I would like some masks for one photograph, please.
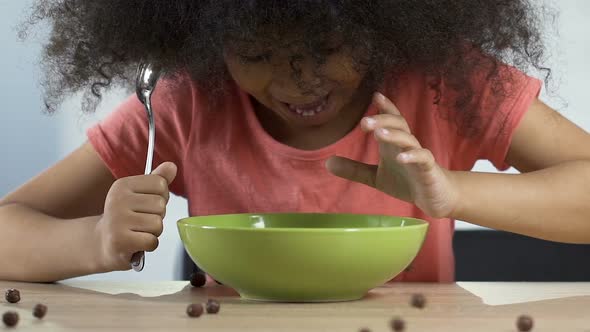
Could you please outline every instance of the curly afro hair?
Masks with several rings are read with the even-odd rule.
[[[134,80],[135,69],[140,61],[151,61],[162,67],[170,78],[186,72],[196,84],[216,96],[221,96],[229,79],[223,56],[224,47],[242,45],[249,40],[265,41],[272,47],[275,40],[268,32],[279,38],[294,31],[305,40],[306,46],[321,64],[323,42],[336,31],[344,38],[344,43],[360,51],[353,54],[353,60],[368,70],[367,80],[376,86],[386,78],[414,68],[436,78],[434,88],[442,81],[460,93],[453,108],[462,115],[465,132],[476,130],[479,111],[476,107],[477,92],[471,79],[474,73],[485,68],[485,76],[497,96],[502,97],[508,93],[502,89],[509,77],[498,70],[500,63],[508,63],[526,72],[530,69],[545,70],[548,80],[550,71],[541,65],[546,53],[542,38],[543,19],[552,13],[545,7],[523,0],[202,0],[38,0],[29,19],[25,23],[25,30],[42,21],[48,21],[52,29],[41,60],[46,75],[43,82],[47,111],[52,112],[70,94],[85,91],[83,110],[94,111],[104,92],[114,86],[126,86]],[[484,56],[469,56],[473,50]]]

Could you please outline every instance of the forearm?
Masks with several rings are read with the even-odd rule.
[[[459,191],[459,201],[457,209],[452,213],[451,218],[465,221],[486,227],[517,233],[547,240],[572,243],[590,243],[590,162],[580,161],[561,164],[550,168],[523,174],[503,174],[464,172],[449,172]]]
[[[67,220],[51,217],[19,204],[11,204],[0,207],[0,228],[2,236],[0,243],[0,280],[8,280],[32,282],[50,282],[100,272],[100,268],[96,261],[97,251],[99,247],[94,237],[94,230],[98,217],[90,217]]]

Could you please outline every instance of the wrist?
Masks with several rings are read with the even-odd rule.
[[[462,185],[463,173],[464,172],[454,171],[444,169],[445,175],[446,175],[450,185],[450,192],[451,208],[446,218],[455,219],[453,220],[460,219],[463,214],[464,215],[465,204],[466,200]]]
[[[85,273],[83,274],[92,274],[109,272],[104,261],[103,248],[98,226],[101,216],[91,216],[78,221],[83,225],[83,235],[81,238],[84,242],[81,248],[83,248],[80,252],[80,266],[84,267]]]

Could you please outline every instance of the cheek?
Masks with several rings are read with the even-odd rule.
[[[229,72],[232,77],[241,88],[249,92],[257,92],[265,90],[272,78],[272,72],[268,65],[260,64],[254,64],[252,65],[240,63],[238,60],[226,59],[226,64]]]
[[[325,73],[328,79],[339,84],[340,86],[345,87],[356,88],[360,83],[365,74],[364,71],[359,71],[353,60],[350,57],[342,55],[333,55],[327,60],[325,67]]]

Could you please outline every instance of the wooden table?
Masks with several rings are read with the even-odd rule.
[[[0,311],[15,310],[20,313],[20,322],[15,331],[261,331],[358,331],[363,326],[375,331],[390,331],[389,320],[397,314],[406,321],[408,331],[492,331],[503,332],[516,331],[515,322],[518,314],[527,313],[534,317],[534,331],[566,332],[571,331],[590,332],[590,283],[468,283],[446,284],[395,284],[383,286],[372,291],[362,300],[350,302],[318,304],[266,303],[242,301],[233,290],[223,286],[209,285],[204,288],[192,288],[185,282],[166,282],[140,283],[71,281],[57,284],[28,284],[0,281],[0,290],[15,288],[20,289],[22,300],[16,305],[0,301]],[[221,304],[221,310],[217,315],[205,314],[199,318],[188,318],[184,310],[189,303],[205,302],[207,298],[216,298]],[[42,321],[34,320],[30,312],[38,301],[49,306],[48,314]],[[417,292],[424,294],[429,302],[423,310],[408,305],[411,294]]]

